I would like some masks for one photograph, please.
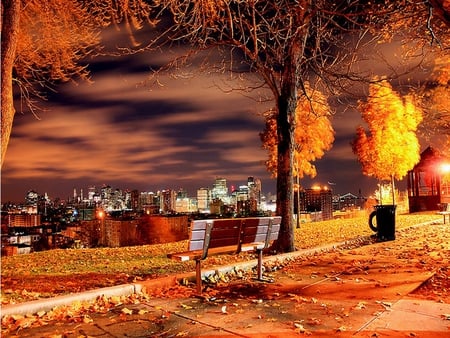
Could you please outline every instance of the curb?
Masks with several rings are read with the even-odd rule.
[[[15,315],[25,315],[37,313],[41,311],[49,311],[55,307],[66,306],[78,301],[90,301],[95,299],[100,296],[110,297],[115,296],[129,295],[136,292],[136,285],[132,284],[121,285],[103,288],[83,292],[60,296],[58,296],[51,298],[38,300],[17,304],[5,306],[2,306],[1,311],[1,317]]]

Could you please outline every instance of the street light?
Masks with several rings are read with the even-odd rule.
[[[296,176],[296,182],[294,185],[294,191],[296,199],[296,206],[297,210],[296,219],[296,227],[299,228],[300,228],[300,187],[299,178],[300,177]],[[295,201],[295,198],[294,199]]]
[[[450,163],[442,163],[440,166],[440,170],[443,174],[447,174],[450,173]]]

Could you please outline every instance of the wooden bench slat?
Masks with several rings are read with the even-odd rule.
[[[192,221],[191,230],[191,231],[198,230],[205,230],[208,222],[207,220],[197,220],[193,222]]]
[[[208,250],[208,254],[211,255],[222,254],[231,253],[235,253],[236,251],[237,246],[236,245],[232,245],[230,246],[224,246],[215,248],[211,248]]]
[[[208,252],[212,249],[215,248],[217,248],[229,246],[234,246],[236,251],[238,248],[238,244],[239,244],[236,239],[237,238],[229,237],[223,237],[219,238],[211,238],[209,245]]]
[[[176,253],[168,254],[167,257],[175,260],[182,261],[194,260],[201,257],[203,252],[203,250],[197,250],[193,251],[189,250],[190,251]]]
[[[201,240],[203,241],[205,237],[205,230],[192,230],[191,233],[190,240]]]
[[[190,241],[189,246],[189,251],[202,250],[204,246],[204,240],[198,240],[196,241]]]
[[[269,218],[250,218],[245,220],[243,226],[242,243],[263,242],[266,240],[270,222],[272,220]]]
[[[252,243],[248,243],[244,245],[241,246],[241,251],[245,252],[250,251],[263,250],[265,247],[265,242],[256,242]]]

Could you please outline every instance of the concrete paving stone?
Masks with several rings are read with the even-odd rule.
[[[419,300],[412,298],[404,298],[393,304],[391,309],[382,313],[364,327],[361,331],[371,332],[375,332],[381,335],[391,335],[399,332],[403,332],[413,337],[426,337],[430,336],[439,337],[450,337],[450,321],[443,316],[450,313],[450,304],[438,303],[431,301]]]

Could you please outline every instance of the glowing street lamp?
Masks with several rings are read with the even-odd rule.
[[[442,163],[439,168],[440,170],[444,175],[450,173],[450,163]]]

